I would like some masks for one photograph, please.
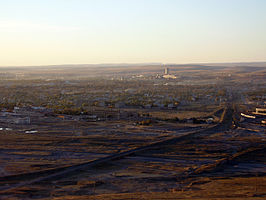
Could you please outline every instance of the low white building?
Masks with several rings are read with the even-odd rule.
[[[163,75],[163,78],[168,79],[174,79],[178,78],[174,75],[166,74],[167,75]]]

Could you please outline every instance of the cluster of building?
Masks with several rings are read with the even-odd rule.
[[[240,121],[249,121],[253,122],[258,123],[266,124],[266,118],[265,120],[266,112],[266,108],[256,108],[255,112],[247,113],[241,113],[241,117]]]
[[[24,125],[28,125],[32,123],[33,119],[41,118],[46,115],[52,113],[52,110],[44,107],[37,107],[31,106],[33,107],[28,106],[26,107],[14,107],[14,109],[13,110],[9,110],[3,109],[1,113],[0,111],[0,122],[9,124]]]

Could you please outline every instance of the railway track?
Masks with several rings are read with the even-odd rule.
[[[227,106],[224,110],[220,122],[212,127],[202,130],[187,133],[187,134],[180,136],[171,137],[161,141],[156,142],[140,147],[112,155],[106,157],[83,163],[75,165],[53,169],[30,173],[0,177],[0,184],[3,186],[0,186],[0,194],[12,191],[14,189],[35,183],[52,179],[56,178],[58,179],[69,175],[73,173],[93,167],[98,165],[102,165],[114,160],[118,160],[128,156],[130,156],[158,146],[166,145],[179,142],[186,140],[191,139],[195,136],[200,136],[198,135],[207,136],[214,133],[221,131],[229,130],[232,126],[232,118],[233,110],[231,106]]]

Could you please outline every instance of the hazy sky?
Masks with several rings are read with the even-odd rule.
[[[219,62],[266,61],[266,0],[0,0],[0,66],[19,65],[73,64],[98,63],[130,63],[151,62],[174,63]]]

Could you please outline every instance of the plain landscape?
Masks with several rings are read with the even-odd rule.
[[[219,63],[178,65],[174,64],[122,64],[39,66],[33,67],[0,67],[0,74],[0,188],[0,199],[225,199],[266,199],[266,193],[266,140],[265,122],[266,80],[266,62],[254,63]]]

